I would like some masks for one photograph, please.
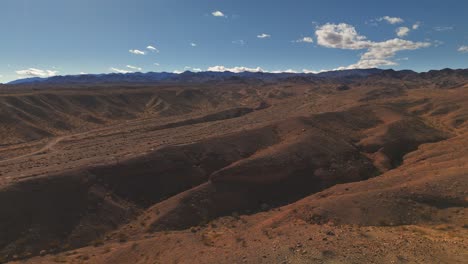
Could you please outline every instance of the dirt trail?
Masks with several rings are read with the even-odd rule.
[[[72,136],[58,136],[60,137],[56,137],[51,140],[41,148],[40,149],[30,153],[3,160],[0,160],[0,164],[7,162],[9,162],[24,158],[25,158],[39,154],[50,150],[56,145],[66,138],[70,137]]]

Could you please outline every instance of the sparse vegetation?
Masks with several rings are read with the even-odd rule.
[[[467,82],[459,72],[418,74],[410,78],[392,77],[392,71],[372,77],[353,77],[345,81],[331,78],[291,78],[278,83],[239,78],[227,83],[120,84],[32,90],[28,87],[0,91],[0,180],[0,207],[5,218],[0,224],[6,235],[0,236],[0,263],[14,260],[43,263],[105,263],[124,255],[140,263],[205,262],[253,262],[317,263],[335,261],[341,263],[378,263],[381,259],[412,263],[426,263],[429,258],[455,264],[464,248],[460,238],[465,238],[467,226],[464,222],[466,183],[460,178],[468,161],[466,123],[461,121],[468,112],[466,89],[462,86],[448,90],[437,84],[439,79],[454,79],[459,86]],[[446,105],[459,105],[451,111]]]

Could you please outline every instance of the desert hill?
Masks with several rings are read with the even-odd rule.
[[[215,80],[186,73],[190,81],[182,79],[150,83],[34,83],[2,86],[0,94],[0,235],[0,259],[5,262],[34,263],[194,263],[299,263],[463,263],[467,258],[468,123],[468,70],[445,70],[425,72],[382,70],[361,74],[354,72],[314,75],[283,75],[272,79],[271,75],[228,76]]]

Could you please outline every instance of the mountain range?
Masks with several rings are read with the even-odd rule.
[[[373,68],[371,69],[362,69],[350,70],[330,71],[318,73],[279,73],[257,72],[241,72],[237,73],[228,71],[222,72],[204,71],[206,72],[196,72],[186,71],[182,73],[154,72],[140,73],[142,72],[126,73],[94,74],[68,75],[64,76],[55,76],[46,78],[36,77],[27,78],[15,80],[8,83],[13,85],[20,84],[35,84],[39,83],[44,84],[66,84],[107,83],[113,83],[130,82],[134,83],[165,82],[192,81],[222,81],[234,78],[248,78],[257,79],[265,81],[276,81],[287,78],[296,76],[307,77],[332,78],[362,77],[380,73],[384,70]]]

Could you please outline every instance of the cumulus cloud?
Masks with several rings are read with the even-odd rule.
[[[270,35],[265,33],[261,33],[263,34],[257,35],[257,38],[262,38],[260,39],[269,38],[272,36]]]
[[[229,67],[221,66],[217,65],[219,66],[213,66],[208,68],[207,71],[219,72],[223,72],[227,71],[236,73],[245,72],[265,72],[263,69],[259,67],[255,68],[241,67],[243,66],[238,67],[234,67],[230,68]]]
[[[150,45],[146,47],[147,49],[153,52],[155,52],[159,53],[159,50],[155,47]]]
[[[382,66],[390,66],[398,64],[391,60],[396,54],[398,51],[407,50],[413,50],[430,46],[432,44],[428,42],[415,42],[397,38],[379,42],[370,41],[365,36],[359,35],[353,26],[344,23],[338,24],[332,24],[328,23],[316,29],[317,43],[322,46],[330,48],[334,48],[354,50],[366,49],[367,51],[362,54],[359,61],[357,63],[344,67],[340,67],[334,70],[372,68]]]
[[[57,75],[58,71],[48,70],[43,70],[34,68],[30,68],[28,69],[15,71],[17,72],[15,73],[23,77],[42,77],[40,78],[51,77]]]
[[[461,46],[457,49],[459,52],[466,53],[468,52],[468,46],[467,45],[463,45]]]
[[[135,66],[130,65],[126,65],[127,68],[137,71],[142,71],[142,68]]]
[[[407,36],[410,30],[408,27],[400,27],[396,29],[396,32],[397,36],[402,37]]]
[[[226,15],[222,12],[218,10],[217,11],[213,11],[212,14],[213,16],[218,17],[226,17]]]
[[[396,55],[397,51],[410,50],[415,50],[420,48],[429,47],[432,43],[424,42],[414,42],[406,40],[396,38],[381,42],[375,42],[361,57],[358,63],[351,65],[347,67],[348,69],[365,68],[372,68],[382,66],[392,66],[398,64],[390,60]]]
[[[412,25],[412,29],[415,30],[417,30],[420,26],[420,22],[416,22],[416,23]]]
[[[296,42],[302,42],[309,43],[313,43],[313,38],[311,37],[304,37],[295,41]]]
[[[385,21],[391,24],[395,24],[402,23],[405,21],[401,18],[397,17],[384,16],[379,18],[378,17],[377,21]]]
[[[112,67],[111,66],[110,70],[117,73],[121,73],[123,74],[130,73],[133,71],[123,70],[125,69],[120,69]]]
[[[160,66],[160,64],[158,63],[154,63],[155,66]]]
[[[197,44],[192,42],[191,44],[190,42],[190,46],[195,47],[197,46]]]
[[[372,44],[372,42],[367,40],[365,36],[362,36],[358,34],[353,26],[344,23],[336,24],[332,24],[328,23],[318,27],[315,33],[317,37],[317,43],[322,46],[330,48],[349,49],[355,50],[369,48]]]
[[[130,49],[129,52],[136,55],[145,55],[146,53],[147,52],[136,49]]]

